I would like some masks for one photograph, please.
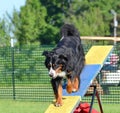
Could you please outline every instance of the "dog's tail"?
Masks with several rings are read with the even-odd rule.
[[[71,36],[75,36],[80,37],[78,30],[73,26],[75,25],[69,24],[64,24],[61,29],[60,33],[62,37]]]

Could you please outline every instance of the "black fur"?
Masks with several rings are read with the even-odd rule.
[[[48,52],[49,51],[44,51],[43,54],[44,55],[46,56],[45,64],[49,71],[51,66],[50,63],[51,62],[52,62],[52,66],[54,64],[53,68],[54,70],[56,69],[62,64],[61,72],[62,71],[66,72],[66,77],[70,79],[72,82],[76,75],[79,80],[80,83],[80,74],[84,66],[85,61],[85,57],[79,34],[79,33],[76,28],[72,25],[68,24],[64,24],[66,25],[63,25],[60,32],[61,36],[61,39],[57,45],[52,51]],[[61,84],[62,77],[57,76],[59,77],[53,78],[52,77],[51,82],[55,95],[58,93],[58,88],[59,84]]]

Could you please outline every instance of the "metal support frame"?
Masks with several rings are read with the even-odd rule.
[[[91,101],[89,113],[93,112],[92,111],[92,109],[95,97],[96,95],[98,103],[100,110],[101,113],[104,113],[103,110],[101,102],[98,91],[97,92],[96,85],[92,85],[89,87],[93,87],[94,88],[93,93],[87,94],[84,96],[92,96],[92,100]]]

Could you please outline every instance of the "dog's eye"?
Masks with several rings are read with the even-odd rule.
[[[56,67],[56,64],[51,65],[54,67]]]
[[[46,65],[49,67],[51,67],[51,64]]]

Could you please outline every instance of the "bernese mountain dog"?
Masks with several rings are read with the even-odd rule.
[[[65,78],[67,79],[67,84],[66,89],[68,93],[77,92],[80,86],[80,74],[84,66],[85,62],[85,56],[83,48],[78,30],[73,26],[75,25],[68,24],[64,24],[61,29],[60,34],[61,34],[61,38],[59,42],[55,48],[51,51],[44,51],[43,54],[44,55],[46,56],[45,62],[45,66],[47,67],[49,71],[49,75],[51,78],[51,82],[55,96],[56,100],[55,105],[56,106],[58,107],[62,105],[62,79]]]

